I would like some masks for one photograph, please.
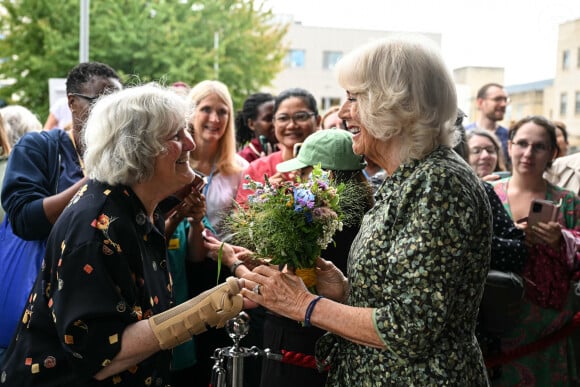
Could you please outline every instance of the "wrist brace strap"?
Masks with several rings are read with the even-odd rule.
[[[210,327],[223,327],[226,322],[240,312],[243,306],[243,297],[239,294],[240,290],[237,280],[233,277],[228,277],[226,282],[206,291],[195,297],[179,305],[159,314],[151,316],[148,320],[153,332],[159,342],[161,349],[169,349],[190,340],[192,336],[204,332]]]

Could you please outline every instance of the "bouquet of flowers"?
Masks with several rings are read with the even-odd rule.
[[[275,185],[266,178],[264,184],[256,182],[246,177],[249,181],[244,187],[255,191],[248,198],[247,208],[239,207],[226,221],[226,227],[232,234],[232,242],[254,251],[257,257],[268,259],[271,264],[288,265],[294,268],[297,275],[301,277],[308,288],[312,290],[316,284],[315,263],[322,250],[331,242],[336,231],[342,230],[343,224],[342,220],[343,214],[339,205],[340,194],[345,184],[335,185],[319,166],[315,166],[310,179],[305,182],[295,182],[285,181]]]

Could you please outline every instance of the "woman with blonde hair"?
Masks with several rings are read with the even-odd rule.
[[[338,115],[340,109],[340,105],[334,105],[329,107],[322,116],[321,121],[321,129],[327,129],[334,128],[345,129],[343,126],[343,122]]]
[[[224,216],[232,207],[238,186],[242,179],[242,170],[249,164],[246,160],[236,154],[236,146],[233,102],[227,86],[221,82],[214,80],[205,80],[194,86],[189,94],[189,100],[196,106],[191,122],[193,129],[192,135],[197,146],[190,156],[190,161],[192,168],[207,176],[207,184],[203,192],[206,197],[207,213],[207,220],[218,236],[221,230],[220,225]]]
[[[249,163],[236,153],[235,122],[233,101],[226,85],[217,80],[205,80],[193,86],[187,97],[194,106],[193,116],[190,121],[192,133],[196,148],[190,152],[190,164],[193,169],[206,176],[206,184],[202,191],[206,201],[206,216],[203,222],[207,229],[218,236],[223,236],[222,223],[226,215],[231,211],[238,186],[242,180],[242,171]],[[196,337],[197,359],[196,372],[199,371],[200,384],[209,384],[209,372],[213,363],[211,359],[215,348],[229,346],[231,341],[225,332],[211,330]],[[225,280],[226,270],[219,270],[217,263],[207,256],[202,262],[197,263],[188,273],[189,288],[192,295],[196,295],[214,286],[219,273],[219,281]]]

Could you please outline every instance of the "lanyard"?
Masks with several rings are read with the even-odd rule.
[[[79,164],[81,168],[84,177],[85,175],[85,166],[82,158],[78,151],[75,139],[74,138],[73,131],[72,129],[68,131],[68,134],[71,140],[76,153],[79,161]]]
[[[207,182],[203,190],[203,195],[207,197],[207,192],[208,194],[209,187],[213,178],[216,166],[216,164],[214,163],[211,170],[210,174],[207,179]]]
[[[367,180],[370,180],[371,178],[364,168],[361,170],[363,174]]]

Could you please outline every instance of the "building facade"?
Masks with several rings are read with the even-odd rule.
[[[288,88],[300,87],[309,91],[317,98],[319,110],[323,111],[331,106],[340,104],[345,98],[345,91],[341,89],[336,79],[334,68],[337,62],[344,54],[361,45],[374,40],[387,37],[396,32],[388,31],[346,29],[305,26],[297,22],[291,22],[284,45],[289,48],[285,61],[285,67],[273,81],[271,86],[267,91],[276,94]],[[441,48],[441,34],[422,34],[433,40]]]
[[[522,84],[506,86],[506,90],[511,100],[509,107],[509,121],[513,122],[530,115],[540,115],[549,116],[544,108],[545,102],[549,98],[550,91],[553,86],[553,79],[546,80]]]
[[[544,102],[544,111],[546,116],[554,120],[562,121],[567,124],[568,131],[575,142],[580,142],[580,18],[564,23],[559,26],[557,53],[557,62],[553,87],[546,91],[546,98]]]

